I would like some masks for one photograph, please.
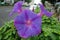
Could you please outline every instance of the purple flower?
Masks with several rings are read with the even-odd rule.
[[[16,3],[15,4],[12,11],[11,11],[9,15],[11,16],[13,13],[18,13],[19,15],[22,11],[22,6],[24,2],[23,1],[19,1]]]
[[[27,9],[23,11],[22,11],[20,15],[17,16],[14,20],[14,24],[18,33],[19,36],[23,38],[28,38],[29,37],[39,35],[37,34],[41,33],[41,26],[42,22],[41,17],[40,17],[32,11],[28,9]]]
[[[21,14],[17,16],[14,20],[14,24],[16,28],[18,35],[23,38],[28,38],[29,37],[39,35],[37,34],[41,33],[41,27],[42,21],[41,16],[44,14],[49,17],[52,15],[50,11],[49,13],[44,7],[43,4],[39,4],[41,11],[39,14],[39,15],[38,15],[33,12],[35,10],[32,11],[28,9],[26,9],[22,11],[21,11],[23,2],[21,1],[20,1],[15,4],[13,9],[11,13],[15,12],[20,13],[21,12]],[[40,13],[41,13],[42,14],[40,14]]]
[[[52,12],[47,11],[44,7],[43,4],[39,4],[41,12],[42,13],[49,17],[53,16],[52,15]]]

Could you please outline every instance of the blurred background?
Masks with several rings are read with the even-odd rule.
[[[9,13],[10,13],[12,9],[14,4],[19,1],[25,1],[27,5],[28,4],[29,4],[33,1],[31,0],[0,0],[0,27],[6,22],[11,20],[16,16],[14,15],[11,17],[9,17]],[[47,10],[52,11],[55,15],[56,13],[58,21],[60,21],[60,15],[59,17],[60,9],[60,0],[41,0],[42,4],[43,3]]]

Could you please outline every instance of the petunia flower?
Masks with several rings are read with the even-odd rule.
[[[41,13],[40,15],[45,14],[46,16],[51,17],[52,16],[52,12],[47,11],[43,5],[44,4],[39,4],[41,12],[40,10],[40,14]]]
[[[14,24],[16,28],[18,35],[23,38],[27,38],[30,37],[35,36],[41,33],[41,29],[42,19],[42,15],[44,14],[49,17],[52,15],[50,11],[49,13],[44,7],[42,4],[39,4],[41,12],[40,11],[39,15],[34,13],[34,12],[28,9],[23,10],[20,15],[17,16],[14,20]],[[17,4],[17,6],[18,6],[18,5]]]
[[[19,1],[16,3],[15,4],[12,10],[9,15],[11,16],[13,13],[18,13],[19,15],[22,11],[22,6],[24,2],[23,1]]]
[[[41,33],[41,26],[42,22],[41,17],[36,14],[32,11],[28,9],[25,10],[19,15],[14,19],[14,24],[18,33],[19,36],[23,38],[29,38],[27,37],[35,36]]]

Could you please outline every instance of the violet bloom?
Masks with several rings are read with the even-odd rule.
[[[22,11],[22,6],[24,2],[23,1],[19,1],[16,3],[15,4],[13,8],[13,9],[9,15],[11,16],[13,13],[18,13],[19,15]]]
[[[47,11],[44,7],[43,4],[39,4],[41,12],[42,13],[39,15],[44,14],[49,17],[53,16],[52,15],[52,12]]]
[[[51,15],[51,13],[46,10],[42,4],[38,4],[40,5],[41,13],[39,16],[32,11],[28,9],[23,10],[20,15],[17,16],[14,20],[14,24],[18,33],[19,36],[23,38],[27,38],[33,36],[35,36],[41,33],[41,28],[42,20],[41,15],[45,14],[46,16],[50,17]]]
[[[28,38],[29,37],[39,35],[37,34],[41,33],[41,26],[42,22],[40,21],[42,21],[40,17],[41,16],[39,16],[32,11],[28,9],[25,10],[19,15],[15,18],[14,23],[15,26],[18,33],[20,37],[24,38]]]

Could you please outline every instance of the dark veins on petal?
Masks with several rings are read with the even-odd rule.
[[[30,20],[33,21],[40,17],[41,16],[37,16],[32,19]]]
[[[14,22],[17,24],[25,24],[25,22],[17,21]]]
[[[26,20],[28,20],[28,16],[27,13],[29,12],[25,11],[25,16]]]
[[[33,25],[33,28],[37,30],[37,32],[35,33],[39,34],[40,32],[40,30],[35,27],[37,26]]]

